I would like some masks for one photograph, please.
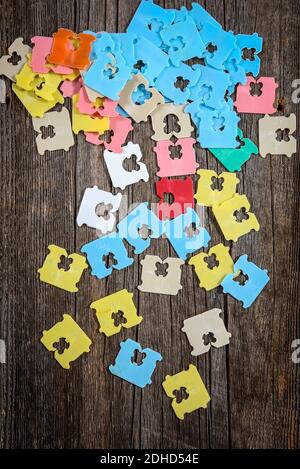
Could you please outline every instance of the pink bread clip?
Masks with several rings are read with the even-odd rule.
[[[73,69],[68,67],[62,66],[56,66],[47,64],[47,58],[51,51],[52,46],[53,42],[53,38],[51,37],[36,36],[31,39],[31,41],[34,45],[32,50],[31,65],[32,71],[38,73],[48,73],[50,70],[58,74],[65,74],[67,75],[73,73]]]
[[[236,100],[234,104],[238,112],[243,113],[266,114],[273,114],[278,110],[274,107],[274,103],[276,98],[276,90],[278,87],[278,85],[273,77],[263,77],[257,80],[252,77],[248,77],[246,85],[239,85],[237,88]],[[256,84],[261,84],[261,92],[260,96],[251,94],[251,83]]]
[[[129,132],[133,129],[131,119],[122,116],[118,116],[110,119],[110,128],[111,134],[110,143],[98,138],[102,136],[98,133],[90,132],[85,132],[86,141],[95,145],[99,145],[104,144],[105,148],[110,151],[117,153],[122,153],[122,146],[125,142]]]
[[[118,103],[117,101],[114,101],[108,98],[105,98],[102,105],[102,108],[98,111],[100,116],[105,117],[119,117],[119,113],[116,110]]]
[[[116,111],[116,107],[118,103],[107,98],[99,98],[99,104],[90,101],[88,95],[84,86],[80,90],[77,106],[80,113],[85,114],[101,117],[117,117],[120,115]]]
[[[65,80],[62,84],[60,88],[61,92],[62,92],[64,97],[72,97],[75,95],[79,93],[82,88],[82,79],[83,78],[79,77],[73,81],[69,80]]]
[[[34,45],[32,50],[31,65],[32,71],[38,73],[47,73],[51,70],[46,65],[46,59],[49,54],[51,50],[53,39],[52,37],[35,36],[30,40]]]
[[[162,140],[157,142],[154,150],[157,157],[157,164],[160,168],[156,175],[160,177],[180,176],[194,174],[199,165],[196,161],[196,156],[194,148],[196,141],[192,138],[180,138],[174,143],[169,140]],[[171,150],[172,148],[180,151],[181,156],[176,158],[172,158]]]
[[[56,66],[52,65],[48,68],[55,73],[64,75],[68,75],[72,74],[74,70],[71,68],[65,66],[59,65]]]

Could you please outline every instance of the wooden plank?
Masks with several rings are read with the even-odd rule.
[[[285,447],[297,444],[299,436],[296,429],[299,424],[298,415],[293,412],[297,391],[295,366],[291,363],[290,348],[292,338],[299,336],[298,312],[299,308],[295,278],[299,273],[298,256],[298,245],[293,235],[295,219],[299,212],[295,210],[297,197],[291,188],[297,185],[299,176],[296,167],[296,158],[290,161],[283,157],[272,157],[265,160],[253,158],[242,172],[242,187],[252,204],[252,208],[261,222],[261,230],[242,239],[235,245],[233,252],[236,257],[244,253],[249,254],[249,258],[260,266],[269,270],[271,281],[260,297],[249,311],[241,311],[241,305],[229,299],[230,314],[230,329],[234,338],[229,349],[230,383],[231,433],[233,447]],[[257,2],[254,9],[250,1],[244,4],[242,9],[235,8],[235,2],[226,2],[226,10],[233,13],[227,20],[227,28],[249,33],[256,31],[265,38],[262,65],[262,76],[275,76],[279,84],[278,94],[289,103],[292,78],[297,76],[298,64],[292,50],[296,50],[299,40],[295,32],[297,26],[296,17],[297,6],[295,2],[291,2],[289,7],[283,7],[282,2]],[[248,116],[243,121],[248,134],[257,142],[257,124],[258,116]],[[287,52],[283,36],[289,28],[290,48]],[[287,246],[291,246],[290,258],[285,271],[285,255]],[[289,104],[283,109],[287,115],[292,111],[300,112]],[[290,18],[292,10],[295,19]],[[285,291],[290,291],[287,297]],[[289,395],[285,392],[289,388]]]

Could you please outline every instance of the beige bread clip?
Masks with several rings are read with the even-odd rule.
[[[141,280],[143,281],[138,287],[139,291],[171,295],[177,295],[182,286],[180,282],[181,278],[181,267],[184,263],[184,261],[178,258],[167,257],[164,261],[158,256],[146,255],[144,259],[140,262],[143,267]],[[156,274],[157,264],[167,264],[166,269],[166,276]]]
[[[275,155],[285,155],[290,158],[297,150],[297,140],[292,135],[296,130],[296,115],[292,113],[289,117],[283,116],[272,116],[266,115],[261,119],[259,121],[259,148],[261,157],[265,158],[268,154]],[[284,131],[285,129],[289,129],[288,141],[283,140],[279,141],[277,138],[278,129]]]
[[[220,315],[222,311],[217,308],[215,308],[184,320],[184,325],[182,330],[187,336],[189,342],[192,347],[191,355],[197,356],[208,352],[212,346],[218,348],[227,345],[232,334],[228,332]],[[213,334],[213,338],[210,343],[205,344],[205,337],[210,334]]]
[[[172,103],[167,103],[158,105],[151,115],[152,126],[154,133],[151,138],[156,141],[163,140],[169,140],[173,135],[177,138],[185,138],[190,137],[193,131],[189,114],[184,112],[184,105],[175,105]],[[167,134],[164,130],[165,125],[165,118],[170,115],[176,115],[178,119],[178,124],[180,127],[180,131],[171,131]]]
[[[23,38],[17,38],[10,46],[8,49],[8,55],[5,55],[0,58],[0,75],[4,75],[12,81],[15,81],[15,75],[18,74],[27,60],[27,54],[31,53],[31,48],[27,45],[23,43]],[[12,64],[14,63],[9,61],[14,53],[20,58],[17,64]]]
[[[39,133],[36,137],[36,142],[39,155],[44,155],[46,150],[50,151],[63,150],[68,151],[74,144],[74,140],[69,113],[67,109],[64,107],[59,111],[54,111],[46,113],[40,118],[33,117],[32,119],[34,130]],[[48,127],[53,126],[54,137],[43,138],[41,131],[41,127]]]
[[[155,88],[149,87],[149,83],[141,73],[136,75],[132,75],[132,79],[128,81],[123,89],[120,94],[119,104],[128,114],[131,117],[138,123],[142,121],[146,122],[148,117],[154,110],[158,105],[164,103],[164,98]],[[133,94],[142,85],[144,86],[145,90],[151,93],[151,97],[145,100],[144,104],[138,104],[133,101]]]

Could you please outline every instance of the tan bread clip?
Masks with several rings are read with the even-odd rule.
[[[178,258],[167,257],[164,261],[158,256],[146,255],[144,259],[140,262],[143,267],[141,280],[143,281],[138,287],[139,291],[171,295],[177,295],[182,286],[180,283],[181,277],[181,267],[184,263],[184,261]],[[159,271],[160,267],[164,269],[164,272]]]
[[[228,344],[231,334],[227,331],[221,316],[220,318],[221,309],[215,308],[184,320],[184,325],[182,330],[187,336],[189,342],[193,349],[192,349],[191,353],[193,356],[197,356],[207,352],[210,350],[211,346],[219,348]]]
[[[155,88],[149,87],[149,83],[141,73],[136,75],[132,75],[132,79],[128,81],[123,89],[120,94],[119,105],[138,123],[142,121],[146,122],[148,117],[154,110],[158,105],[163,103],[164,99],[162,96]],[[140,90],[145,94],[144,97],[145,98],[143,103],[135,102],[133,98],[133,93]],[[148,92],[148,98],[146,95]]]
[[[179,139],[180,138],[190,137],[193,131],[189,114],[184,112],[184,105],[175,105],[172,103],[166,103],[164,104],[160,104],[151,114],[152,127],[154,132],[151,138],[157,141],[163,140],[167,140],[174,136]],[[178,118],[178,122],[179,130],[177,131],[173,130],[168,133],[165,130],[166,125],[165,120],[168,115],[174,115]]]
[[[297,150],[297,140],[292,135],[296,130],[296,115],[292,113],[289,117],[283,116],[272,116],[266,115],[261,119],[259,121],[259,146],[260,154],[264,159],[268,154],[273,155],[285,155],[290,158]],[[284,136],[284,134],[288,129],[288,134]],[[283,138],[287,136],[287,140]]]
[[[44,117],[38,118],[33,117],[32,119],[34,130],[39,133],[36,137],[36,142],[39,155],[44,155],[45,151],[63,150],[68,151],[74,144],[74,139],[71,124],[69,113],[67,109],[63,107],[60,111],[53,111],[44,114]],[[53,137],[48,136],[44,139],[41,130],[44,127],[52,127],[54,135]]]
[[[10,46],[8,49],[8,54],[10,55],[5,55],[0,58],[0,75],[4,75],[12,81],[15,81],[15,75],[18,74],[27,60],[27,54],[31,53],[31,48],[27,45],[23,43],[23,38],[17,38]],[[15,64],[10,61],[14,53],[21,59]]]

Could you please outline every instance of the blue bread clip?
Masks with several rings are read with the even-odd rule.
[[[231,32],[227,32],[222,29],[211,24],[205,24],[200,32],[201,37],[204,43],[206,48],[205,59],[206,64],[218,69],[224,69],[224,63],[230,55],[236,44],[236,40],[235,35]]]
[[[195,57],[201,58],[204,56],[205,48],[202,40],[192,17],[186,14],[185,19],[171,25],[167,25],[162,29],[160,34],[163,41],[164,50],[168,53],[171,61],[175,66],[179,66],[181,62],[191,59]]]
[[[224,97],[228,88],[231,84],[231,80],[229,74],[223,71],[212,68],[208,66],[204,66],[197,64],[193,66],[193,70],[197,70],[201,73],[199,79],[196,84],[196,85],[190,88],[190,98],[192,101],[199,100],[203,104],[214,109],[221,109],[224,105]]]
[[[141,345],[131,339],[128,339],[120,343],[120,350],[115,360],[115,364],[109,366],[109,370],[112,374],[129,382],[141,388],[152,383],[151,377],[156,367],[156,363],[162,360],[162,356],[157,352],[149,348],[142,349]],[[135,350],[145,355],[141,364],[138,364],[133,361]]]
[[[195,86],[200,76],[201,72],[199,69],[194,69],[183,63],[177,67],[171,65],[165,68],[159,76],[155,81],[155,87],[165,96],[172,101],[177,105],[184,104],[190,97],[190,87]],[[178,78],[189,81],[187,85],[184,89],[175,86]]]
[[[241,57],[240,66],[243,67],[246,73],[252,73],[255,78],[259,75],[261,62],[260,57],[257,55],[262,51],[263,43],[263,39],[255,33],[251,35],[241,34],[236,35],[237,42],[237,46],[241,49]],[[254,49],[254,59],[252,60],[248,58],[246,59],[243,58],[243,49],[250,49],[248,50]]]
[[[231,84],[227,89],[230,96],[235,90],[235,86],[239,83],[244,85],[247,81],[246,73],[244,69],[241,65],[241,55],[242,53],[240,49],[236,46],[232,51],[229,57],[224,63],[224,68],[228,73],[230,78]]]
[[[139,37],[139,38],[135,40],[135,60],[136,64],[141,63],[142,65],[140,69],[136,68],[132,68],[132,73],[141,73],[148,81],[150,86],[154,86],[154,81],[169,64],[169,56],[155,45],[143,37]]]
[[[236,299],[242,302],[244,308],[250,307],[270,280],[266,270],[261,269],[253,263],[249,262],[247,255],[242,255],[234,265],[234,273],[227,275],[221,284],[223,288],[223,292],[229,294]],[[238,281],[234,280],[241,272],[249,278],[245,282],[242,286]]]
[[[186,260],[188,254],[190,254],[204,247],[207,247],[211,237],[205,228],[201,226],[199,217],[195,210],[188,206],[186,213],[182,214],[175,218],[166,222],[165,229],[166,235],[177,254],[181,259]],[[194,232],[192,235],[188,231],[192,224],[194,224]]]
[[[217,28],[222,28],[220,24],[200,5],[196,3],[192,3],[192,8],[189,12],[189,14],[193,19],[194,20],[198,30],[201,31],[206,24],[210,24]]]
[[[160,36],[160,32],[164,26],[170,24],[174,21],[175,15],[174,10],[166,10],[158,5],[151,2],[153,1],[142,0],[133,17],[127,29],[127,32],[135,34],[140,37],[144,37],[155,45],[159,47],[163,41]]]
[[[219,110],[213,109],[205,106],[198,100],[186,106],[185,111],[190,113],[197,128],[198,133],[197,140],[203,148],[237,148],[239,144],[237,139],[238,135],[238,127],[237,125],[240,119],[235,111],[231,109],[231,99],[227,104],[224,100],[225,105],[223,109]]]
[[[131,76],[131,68],[126,63],[121,53],[115,50],[111,53],[99,52],[96,50],[97,57],[85,74],[83,79],[86,86],[107,97],[115,101],[119,100],[119,94]]]
[[[91,269],[91,274],[101,279],[111,275],[113,269],[120,270],[132,265],[134,261],[133,259],[128,257],[127,251],[121,238],[115,233],[107,235],[88,243],[81,247],[81,251],[87,255],[87,259]],[[112,253],[117,263],[108,268],[105,265],[105,259],[102,258]]]

